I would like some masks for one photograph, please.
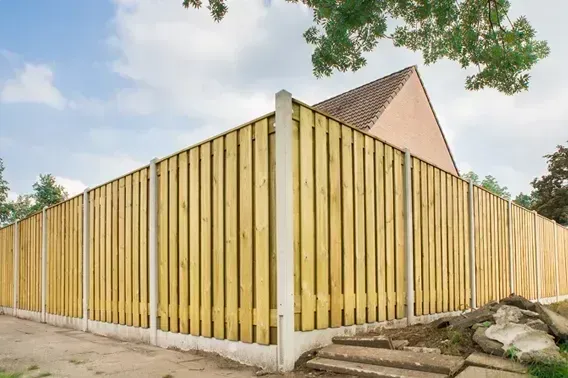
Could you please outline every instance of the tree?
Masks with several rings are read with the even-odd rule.
[[[479,176],[475,172],[471,171],[466,173],[461,176],[464,180],[471,181],[476,185],[478,185],[491,192],[497,195],[506,199],[509,199],[511,196],[506,186],[500,186],[496,178],[490,175],[485,176],[485,177],[480,183]]]
[[[0,157],[0,226],[8,221],[9,214],[8,199],[8,195],[9,189],[8,182],[4,178],[4,173],[5,167],[2,159]]]
[[[396,47],[405,47],[413,51],[421,51],[426,65],[447,59],[458,62],[462,68],[476,67],[478,72],[466,78],[466,87],[469,91],[487,87],[494,88],[506,94],[514,94],[528,89],[530,69],[550,52],[547,42],[535,39],[536,33],[525,16],[521,16],[514,20],[509,19],[510,0],[438,0],[434,1],[382,0],[335,1],[329,0],[286,0],[292,3],[302,3],[313,10],[314,25],[304,32],[305,40],[316,47],[312,55],[313,71],[317,77],[330,76],[334,70],[345,71],[350,70],[355,71],[366,65],[364,54],[375,49],[382,39],[391,39]],[[227,0],[209,0],[207,7],[215,21],[220,22],[228,12]],[[203,0],[183,0],[183,7],[202,8]],[[389,21],[398,25],[392,30],[388,30]]]
[[[563,225],[568,225],[568,146],[557,145],[557,152],[543,156],[547,159],[548,173],[539,178],[535,178],[531,183],[534,189],[532,195],[534,199],[533,208],[542,215],[554,220]]]
[[[17,199],[8,203],[8,212],[7,223],[14,223],[15,221],[23,219],[34,213],[34,201],[32,195],[19,195]]]
[[[34,212],[39,211],[46,206],[51,206],[60,202],[66,199],[68,195],[63,186],[57,184],[54,176],[50,174],[40,174],[39,180],[33,185],[34,194],[33,192],[34,206]]]
[[[519,205],[524,207],[527,209],[531,209],[533,204],[533,199],[530,194],[525,194],[521,192],[517,195],[513,201],[514,202]]]

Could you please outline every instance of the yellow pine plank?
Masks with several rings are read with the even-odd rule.
[[[125,179],[120,177],[118,187],[119,191],[118,208],[118,281],[119,295],[118,300],[119,324],[126,325],[126,303],[125,290],[126,286],[125,277],[125,207]]]
[[[374,160],[374,139],[365,135],[365,160],[364,164],[365,176],[365,199],[366,241],[367,265],[367,322],[376,322],[377,318],[377,291],[376,268],[376,236],[375,232],[376,228],[375,219],[376,219],[375,208],[375,179],[374,175],[375,171]]]
[[[414,310],[416,315],[418,316],[422,315],[423,298],[422,279],[422,257],[421,234],[421,193],[420,170],[420,161],[414,157],[412,160],[412,188],[413,236],[414,258],[414,265],[415,305]]]
[[[355,198],[354,202],[355,230],[355,263],[356,297],[356,324],[364,324],[366,321],[366,309],[367,305],[366,286],[366,264],[365,241],[365,205],[364,168],[364,135],[358,131],[354,131],[353,140],[353,155]]]
[[[385,230],[386,252],[386,276],[387,298],[387,320],[395,319],[396,315],[396,292],[395,269],[395,210],[394,181],[393,150],[391,146],[385,145]]]
[[[453,241],[451,245],[453,250],[453,276],[454,298],[453,307],[455,310],[459,310],[459,297],[460,293],[459,280],[459,250],[458,246],[459,238],[458,208],[459,203],[457,198],[458,188],[459,185],[463,185],[461,181],[454,177],[452,180],[453,185],[452,188],[452,224],[453,230],[452,239]],[[469,236],[468,238],[468,244],[469,242]]]
[[[434,176],[435,212],[435,253],[436,291],[436,312],[443,312],[442,271],[442,259],[441,220],[441,204],[440,181],[440,170],[436,168],[434,170]]]
[[[106,281],[105,285],[106,291],[105,297],[106,319],[107,322],[112,322],[112,184],[108,183],[105,187],[106,196],[105,199],[105,231],[106,235],[105,244],[105,273]]]
[[[440,176],[440,183],[441,215],[441,239],[442,269],[442,291],[443,295],[442,302],[443,311],[448,312],[449,295],[448,274],[448,261],[447,238],[447,220],[448,222],[447,213],[447,177],[445,172],[441,171]]]
[[[168,260],[168,213],[169,209],[168,200],[168,160],[164,160],[159,163],[159,189],[158,232],[158,261],[159,270],[158,275],[159,301],[158,299],[159,306],[158,311],[160,319],[160,329],[163,331],[169,331],[169,291]]]
[[[226,232],[225,239],[226,269],[225,273],[226,281],[226,310],[227,327],[226,338],[235,341],[239,340],[239,319],[238,315],[239,305],[238,299],[239,295],[238,268],[238,191],[238,180],[237,135],[237,131],[229,133],[225,138],[226,150],[226,170],[225,193],[225,228]]]
[[[269,218],[268,207],[269,201],[268,197],[269,193],[268,130],[268,125],[267,118],[255,123],[254,131],[255,135],[254,152],[254,158],[255,174],[254,187],[255,193],[254,197],[255,211],[255,235],[254,242],[255,264],[255,285],[257,322],[256,327],[256,342],[260,344],[269,344],[269,313],[270,309],[269,304]]]
[[[224,250],[224,206],[225,208],[224,198],[224,138],[220,137],[213,140],[213,181],[212,201],[213,209],[213,230],[213,254],[212,258],[213,278],[213,333],[215,338],[224,339],[224,309],[225,305],[224,301],[225,297],[224,282],[225,269]]]
[[[78,257],[77,242],[77,216],[76,210],[78,202],[78,198],[76,198],[71,201],[70,213],[71,229],[71,256],[70,261],[71,265],[70,274],[71,272],[70,293],[70,316],[78,317],[78,313],[76,311],[78,299],[77,301],[77,265],[76,265]]]
[[[95,227],[95,218],[96,190],[89,192],[89,263],[90,270],[89,285],[89,319],[94,321],[95,317],[95,268],[95,256],[94,251],[95,235],[94,231]],[[48,219],[51,228],[55,223],[54,219]],[[50,277],[50,286],[53,286],[53,281]],[[50,272],[53,276],[55,272],[53,268]],[[50,291],[50,296],[55,294],[51,291]],[[53,229],[50,235],[54,236]]]
[[[191,310],[189,315],[190,319],[190,331],[192,335],[196,336],[200,335],[200,248],[200,237],[199,233],[200,227],[200,195],[199,190],[200,186],[199,167],[200,162],[199,147],[195,147],[189,151],[189,228],[191,232],[189,239],[189,279],[190,285],[189,290]]]
[[[333,120],[329,120],[329,220],[330,228],[329,232],[330,240],[330,273],[331,315],[330,327],[338,327],[342,325],[342,260],[341,199],[341,173],[340,124]]]
[[[178,291],[178,229],[177,225],[178,217],[178,166],[177,155],[168,159],[169,179],[169,208],[168,206],[169,222],[168,228],[169,234],[169,244],[168,248],[169,256],[169,278],[167,282],[169,289],[169,330],[174,333],[179,332],[179,322]]]
[[[394,175],[395,215],[395,235],[396,255],[395,260],[396,270],[397,318],[403,318],[405,315],[406,299],[406,293],[405,254],[404,210],[404,195],[403,178],[404,174],[403,161],[404,159],[401,151],[395,149],[394,154]]]
[[[201,335],[205,337],[211,337],[211,294],[211,257],[212,253],[211,242],[211,151],[211,145],[208,141],[200,146],[201,160],[201,197],[200,201],[201,205],[201,302],[202,310],[201,317],[202,321],[201,330]]]
[[[78,232],[77,244],[78,244],[78,283],[77,290],[78,288],[77,316],[82,318],[83,312],[83,238],[84,234],[83,229],[83,210],[84,196],[79,197],[79,204],[77,208]]]
[[[253,218],[253,191],[252,187],[253,183],[252,146],[252,126],[246,126],[239,130],[239,242],[240,264],[239,268],[240,274],[239,278],[240,296],[240,340],[247,343],[253,343],[253,326],[252,322],[253,302],[253,226],[252,222]]]
[[[435,232],[435,205],[434,182],[434,167],[427,165],[428,203],[428,230],[429,272],[429,278],[430,304],[429,312],[432,314],[437,312],[436,307],[437,300],[436,281],[436,255]]]
[[[106,317],[107,313],[107,309],[106,286],[106,238],[107,240],[106,232],[107,228],[106,227],[106,185],[100,188],[99,212],[98,213],[100,225],[99,258],[100,288],[99,287],[100,303],[100,321],[108,321]]]
[[[344,325],[353,325],[355,322],[355,285],[354,248],[354,211],[353,162],[353,132],[351,128],[341,125],[342,138],[341,145],[342,150],[341,157],[342,168],[343,204],[343,280],[344,305]],[[303,197],[300,202],[302,212],[309,212],[309,209],[305,210],[307,203]],[[306,230],[303,223],[301,226],[301,232],[303,239]],[[299,161],[303,162],[305,158],[302,153]],[[302,292],[302,300],[304,301],[304,292]],[[299,150],[304,151],[302,144]],[[302,302],[302,317],[304,309]]]
[[[125,176],[125,231],[124,235],[125,239],[125,260],[124,264],[125,278],[125,314],[126,318],[125,322],[127,326],[132,326],[132,175]]]
[[[468,237],[469,233],[467,224],[468,220],[465,212],[468,207],[467,196],[467,185],[462,185],[458,187],[459,205],[459,210],[462,215],[460,219],[460,225],[461,231],[459,234],[459,243],[460,247],[459,260],[460,297],[460,310],[467,308],[467,303],[465,303],[465,287],[464,278],[466,277],[465,268],[466,261],[465,248],[466,244],[468,244]]]
[[[302,295],[301,276],[301,249],[300,226],[301,221],[300,216],[300,153],[299,124],[298,119],[293,118],[292,131],[293,145],[292,149],[293,201],[293,211],[294,243],[294,301],[295,313],[294,326],[296,332],[302,330],[301,317],[301,299]],[[294,113],[299,115],[299,105],[293,104]]]
[[[189,239],[188,216],[189,211],[188,204],[189,197],[188,182],[188,159],[187,152],[183,152],[178,155],[179,173],[178,210],[179,240],[179,269],[179,304],[180,332],[184,334],[189,333],[189,265]]]
[[[62,206],[63,234],[62,246],[63,254],[62,262],[61,267],[61,275],[63,279],[62,296],[62,306],[61,310],[63,316],[68,316],[68,308],[69,304],[68,302],[69,294],[68,290],[69,286],[68,262],[69,258],[69,246],[68,239],[69,241],[68,206],[68,202],[64,202]]]
[[[58,226],[56,230],[57,236],[57,264],[55,277],[56,281],[57,289],[57,304],[56,315],[63,315],[63,290],[64,280],[63,273],[64,275],[63,264],[64,250],[63,235],[64,229],[63,220],[64,222],[63,213],[63,205],[59,205],[57,208],[57,224]]]
[[[118,179],[112,182],[112,322],[116,324],[119,322],[119,307],[118,303],[119,299],[119,255],[119,201]]]
[[[477,297],[476,306],[479,307],[482,302],[483,296],[483,287],[484,289],[483,281],[483,270],[484,270],[482,262],[483,260],[483,247],[481,242],[481,210],[481,202],[480,198],[479,191],[475,186],[474,188],[474,211],[475,233],[476,259],[476,291]],[[459,271],[458,269],[456,277],[456,280],[459,280]],[[458,292],[458,307],[459,305],[459,290]],[[459,269],[459,263],[457,268]]]
[[[94,261],[95,265],[94,274],[94,290],[95,296],[94,311],[95,313],[94,318],[97,322],[101,320],[100,312],[101,308],[100,297],[101,299],[100,290],[100,223],[100,203],[101,195],[100,188],[95,188],[95,217],[94,252]]]
[[[470,273],[470,257],[469,237],[470,223],[468,199],[469,195],[469,186],[464,182],[460,181],[462,189],[462,197],[464,216],[464,229],[463,227],[464,251],[463,256],[465,275],[464,274],[465,279],[464,288],[462,291],[464,294],[464,308],[469,308],[471,301]]]
[[[301,238],[302,264],[301,269],[302,291],[302,331],[309,331],[315,328],[314,314],[316,307],[315,290],[314,286],[315,242],[314,237],[315,233],[314,218],[314,181],[313,130],[314,120],[313,113],[309,108],[300,107],[300,149],[301,153],[300,162],[300,173],[301,185],[300,189],[301,217]]]
[[[319,329],[324,329],[329,327],[329,308],[330,304],[329,299],[329,219],[328,196],[328,164],[327,141],[327,118],[316,112],[315,119],[315,187],[316,193],[315,197],[316,225],[316,288],[317,295],[316,312],[316,327]]]
[[[430,291],[430,270],[429,239],[429,212],[428,203],[429,199],[428,192],[428,168],[425,162],[420,161],[420,201],[421,223],[421,237],[422,259],[422,279],[423,301],[423,305],[422,314],[430,314],[430,304],[431,300]]]
[[[378,321],[382,321],[386,320],[387,297],[386,282],[386,271],[388,268],[386,264],[385,233],[385,190],[384,163],[384,143],[375,140],[375,164],[376,200],[377,218],[376,222],[377,250],[377,279],[378,301]]]
[[[276,134],[272,130],[275,120],[272,116],[268,118],[269,128],[268,144],[269,158],[269,226],[269,298],[270,314],[277,310],[278,306],[277,293],[277,257],[276,234],[276,229],[272,225],[276,225],[276,138]],[[277,344],[278,336],[276,325],[272,323],[272,316],[271,314],[270,333],[270,344]]]
[[[454,258],[455,249],[453,247],[454,223],[454,200],[453,189],[455,185],[456,178],[448,174],[446,186],[447,202],[447,241],[448,263],[448,307],[450,311],[456,311],[455,303]]]
[[[148,295],[148,233],[147,235],[148,224],[148,169],[146,168],[140,172],[140,236],[139,234],[140,245],[140,321],[141,327],[148,327],[148,304],[149,300]],[[198,228],[193,229],[198,231]]]

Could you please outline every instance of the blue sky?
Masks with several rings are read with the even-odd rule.
[[[526,14],[543,38],[549,41],[553,53],[532,72],[532,86],[529,92],[510,98],[491,90],[473,93],[462,88],[467,72],[451,61],[424,67],[420,55],[383,43],[368,57],[369,65],[356,73],[339,74],[319,81],[311,73],[310,51],[301,34],[311,23],[311,14],[304,7],[279,1],[232,0],[227,18],[220,24],[212,23],[207,11],[183,10],[180,0],[49,0],[0,0],[0,155],[4,160],[12,197],[29,191],[40,173],[52,173],[72,194],[145,164],[153,157],[162,156],[271,110],[274,93],[284,88],[303,101],[312,103],[412,64],[417,64],[461,171],[473,169],[481,175],[493,174],[514,193],[528,190],[532,178],[545,172],[543,156],[568,139],[568,82],[563,71],[568,49],[559,31],[568,5],[559,0],[551,0],[546,9],[532,0],[515,0],[513,15]]]

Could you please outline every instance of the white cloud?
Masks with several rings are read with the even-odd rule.
[[[37,65],[26,63],[23,70],[17,73],[16,78],[7,81],[4,85],[0,93],[0,101],[6,103],[32,103],[43,104],[61,110],[65,108],[67,101],[53,83],[53,72],[47,65],[39,64]]]
[[[83,192],[87,185],[80,180],[65,177],[57,176],[56,175],[55,179],[58,184],[63,186],[70,197],[72,197]]]

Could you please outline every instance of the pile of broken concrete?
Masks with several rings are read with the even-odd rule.
[[[534,303],[520,296],[513,295],[498,302],[492,302],[476,310],[457,317],[441,319],[436,322],[438,328],[449,327],[458,331],[470,328],[474,330],[473,341],[479,345],[485,353],[493,355],[514,357],[522,362],[546,362],[563,360],[559,350],[558,344],[568,340],[568,319],[538,303]]]

